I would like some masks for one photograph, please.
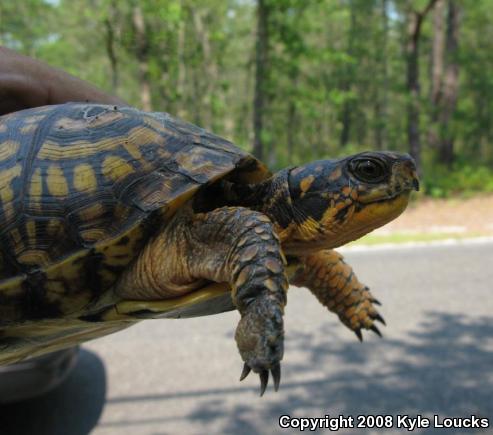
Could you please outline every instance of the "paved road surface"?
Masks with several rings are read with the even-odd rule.
[[[251,375],[242,384],[238,382],[241,366],[232,335],[239,314],[231,313],[202,319],[147,321],[116,335],[97,340],[85,346],[77,369],[63,387],[45,397],[22,404],[0,408],[0,434],[16,434],[67,435],[92,433],[96,435],[185,434],[250,434],[295,433],[299,431],[281,431],[277,424],[280,415],[320,417],[329,414],[334,416],[368,414],[464,416],[473,415],[490,418],[490,429],[483,433],[493,433],[493,244],[398,249],[347,253],[346,257],[384,303],[381,311],[388,323],[383,341],[368,333],[363,345],[303,289],[291,288],[285,320],[287,336],[281,390],[276,394],[269,388],[262,400],[258,396],[258,381]],[[352,429],[341,433],[381,433],[377,430]],[[421,433],[452,433],[428,429]]]

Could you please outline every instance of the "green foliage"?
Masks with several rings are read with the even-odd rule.
[[[456,195],[468,196],[476,192],[493,192],[493,168],[485,166],[475,166],[467,165],[456,165],[452,168],[448,168],[439,165],[435,165],[432,170],[426,171],[422,184],[425,194],[429,195],[436,198],[444,198]]]
[[[49,37],[50,30],[53,23],[54,9],[48,2],[41,0],[25,0],[18,2],[0,2],[0,44],[9,46],[15,49],[23,51],[30,54],[34,54],[38,46],[46,42]]]
[[[208,128],[250,150],[253,140],[253,106],[256,29],[256,2],[241,0],[18,0],[14,2],[0,2],[0,43],[48,62],[120,96],[131,104],[142,108],[146,83],[153,110],[167,111]],[[267,163],[274,168],[376,148],[408,151],[406,110],[409,99],[406,83],[406,12],[409,5],[420,10],[428,1],[380,0],[265,0],[269,11],[269,51],[265,91],[267,101],[262,138],[266,144]],[[448,128],[453,135],[456,163],[452,170],[440,166],[437,149],[428,140],[431,133],[441,134],[433,123],[434,109],[429,97],[433,27],[432,14],[424,20],[420,43],[421,123],[424,168],[424,184],[427,195],[446,196],[457,192],[492,191],[493,137],[493,13],[490,0],[459,0],[462,12],[457,58],[460,79],[459,98]],[[140,7],[143,23],[141,42],[135,23],[135,10]]]

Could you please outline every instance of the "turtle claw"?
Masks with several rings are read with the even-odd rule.
[[[269,370],[265,369],[261,369],[258,373],[260,378],[260,396],[262,397],[266,390],[268,384],[269,378]],[[281,373],[281,367],[279,363],[276,363],[273,367],[270,371],[271,371],[274,384],[274,388],[277,393],[280,385]],[[242,373],[240,377],[240,381],[244,380],[248,375],[251,371],[251,367],[245,362]]]
[[[382,335],[380,331],[375,325],[371,325],[369,329],[371,330],[380,337],[382,338]]]
[[[281,373],[281,367],[279,363],[278,362],[271,370],[271,371],[274,383],[274,388],[276,392],[278,391],[280,383]]]
[[[381,338],[382,338],[382,334],[378,328],[374,325],[373,324],[370,326],[366,326],[365,329],[368,329],[376,334]],[[363,342],[363,335],[360,328],[356,329],[353,329],[353,330],[356,335],[356,336],[360,342]],[[383,319],[379,321],[382,322],[385,326],[385,321]],[[375,318],[375,320],[380,320],[376,318]]]
[[[356,304],[359,309],[356,316],[352,317],[350,322],[345,324],[355,333],[359,341],[363,343],[363,335],[362,330],[370,330],[380,337],[383,335],[375,324],[377,321],[386,326],[386,322],[381,315],[372,304],[377,305],[382,305],[377,299],[372,296],[367,287],[365,287],[366,292],[361,301]]]
[[[269,371],[265,369],[264,369],[259,372],[260,379],[261,384],[260,387],[260,397],[262,397],[266,389],[268,383],[269,375]]]
[[[386,323],[384,319],[381,315],[377,313],[377,314],[373,316],[373,319],[378,321],[384,325],[386,325]]]
[[[360,328],[359,328],[355,330],[354,331],[357,337],[360,342],[363,342],[363,338],[362,333]]]
[[[242,381],[248,376],[251,370],[250,366],[249,366],[245,363],[239,380]]]

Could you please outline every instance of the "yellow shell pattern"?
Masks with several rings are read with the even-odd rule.
[[[114,324],[88,322],[94,307],[111,307],[114,302],[108,294],[119,275],[135,257],[154,231],[163,226],[181,205],[205,185],[226,176],[245,182],[255,182],[268,177],[268,172],[260,162],[227,141],[163,113],[145,113],[135,109],[110,106],[71,103],[17,112],[0,118],[0,364],[32,353],[29,348],[62,341],[64,346],[128,326],[128,321],[120,319]],[[81,331],[87,335],[80,339]]]

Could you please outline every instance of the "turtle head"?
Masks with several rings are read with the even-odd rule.
[[[414,160],[407,154],[391,152],[366,152],[339,159],[317,161],[306,165],[279,171],[272,180],[271,200],[266,201],[266,212],[275,223],[286,253],[298,254],[323,249],[335,248],[356,239],[385,224],[399,216],[407,206],[411,191],[419,189]]]

